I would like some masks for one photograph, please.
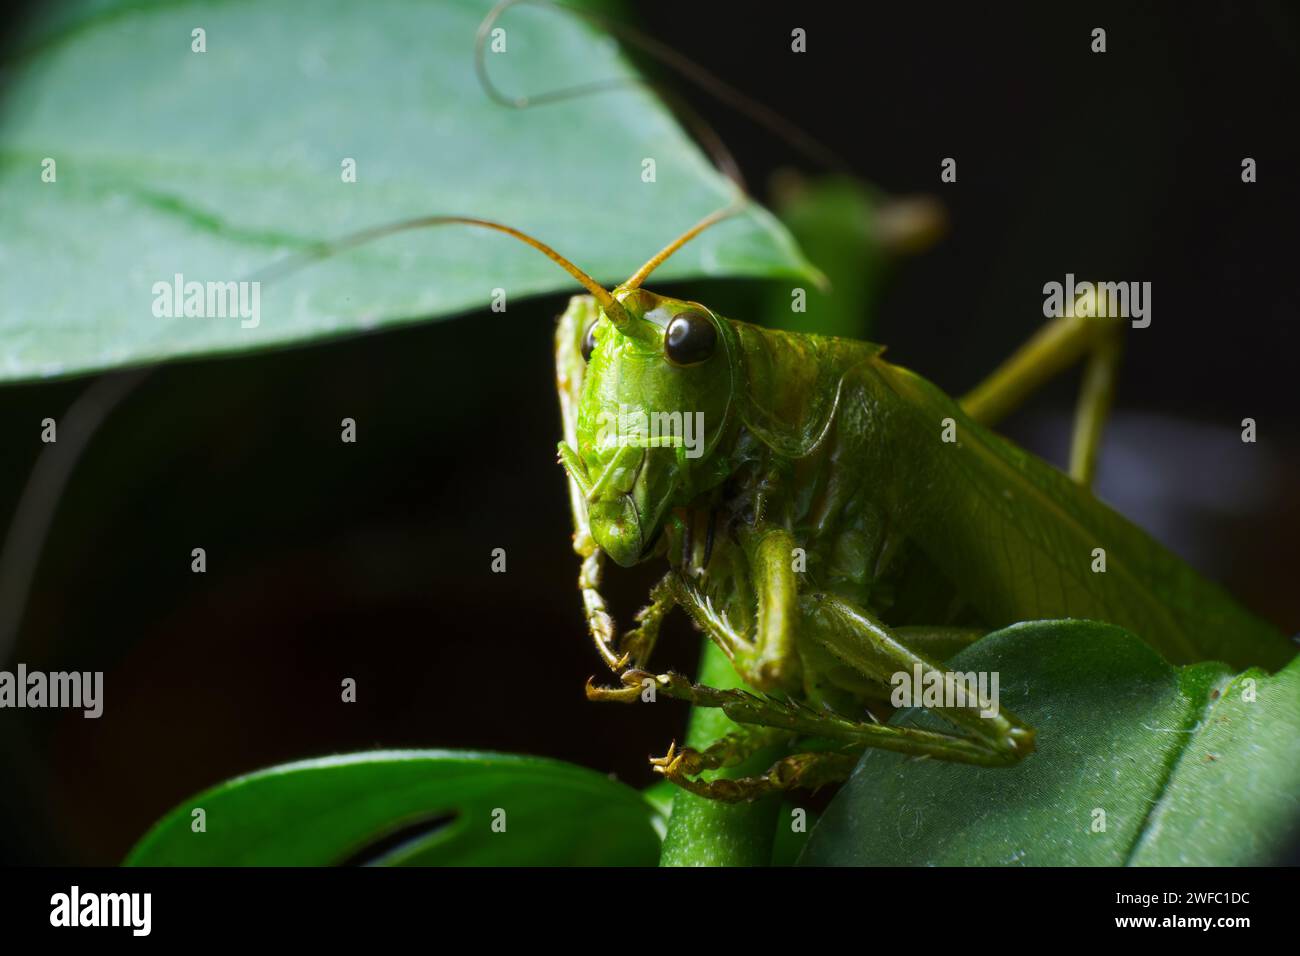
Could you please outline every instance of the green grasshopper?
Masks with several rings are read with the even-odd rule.
[[[702,796],[733,801],[845,779],[866,747],[991,767],[1015,764],[1034,750],[1034,729],[961,683],[941,663],[992,629],[1025,620],[1077,617],[1107,620],[1135,632],[1174,664],[1208,659],[1277,669],[1293,654],[1291,643],[1089,492],[1120,350],[1117,320],[1074,315],[1052,321],[960,402],[921,377],[882,358],[883,346],[863,341],[775,330],[720,316],[703,304],[654,294],[641,286],[653,271],[686,243],[739,208],[733,204],[689,228],[615,289],[609,291],[552,248],[508,225],[471,217],[431,216],[371,229],[310,254],[309,260],[400,231],[450,223],[506,233],[549,256],[589,292],[572,298],[556,329],[555,360],[563,433],[558,456],[567,473],[586,623],[597,650],[622,686],[586,686],[589,699],[633,702],[652,692],[721,710],[741,727],[703,751],[672,748],[652,766],[671,781]],[[989,430],[1047,380],[1078,361],[1086,361],[1068,476]],[[716,644],[755,693],[693,684],[679,674],[647,670],[663,619],[677,606]],[[920,675],[963,703],[940,710],[953,732],[881,724],[875,716],[898,674]],[[619,636],[600,591],[606,556],[622,567],[666,559],[668,566],[631,630]],[[737,765],[759,751],[801,739],[817,745],[785,757],[757,777],[703,779],[704,772]],[[609,427],[625,421],[703,422],[696,434],[657,435]],[[504,0],[479,30],[479,71],[485,31],[514,0]],[[493,94],[508,106],[528,103]]]
[[[640,286],[655,267],[721,214],[689,230],[619,287],[573,298],[556,331],[556,368],[564,432],[559,454],[568,475],[587,624],[602,658],[621,678],[621,688],[587,687],[592,700],[634,701],[648,688],[699,706],[719,707],[743,729],[702,752],[672,748],[653,764],[664,776],[697,793],[730,801],[844,778],[865,746],[986,766],[1012,765],[1034,750],[1034,731],[1006,709],[989,718],[984,699],[941,711],[957,733],[881,725],[863,707],[886,698],[893,674],[920,673],[951,682],[939,663],[990,629],[1030,619],[1081,617],[1107,620],[1133,630],[1173,663],[1213,659],[1276,668],[1294,652],[1282,634],[1244,609],[1088,491],[1118,353],[1115,319],[1056,319],[961,403],[917,375],[886,361],[875,343],[770,330],[718,315],[703,304],[653,294]],[[1087,361],[1069,477],[988,429],[1055,372],[1086,356]],[[679,606],[728,657],[746,683],[770,696],[698,686],[675,674],[645,670],[665,613]],[[632,629],[619,640],[599,590],[605,555],[623,567],[665,557],[670,565]],[[650,417],[675,410],[703,413],[702,453],[691,459],[680,443],[629,440],[601,426],[628,408]],[[780,736],[823,738],[846,746],[785,757],[759,778],[700,780],[700,772],[736,764]],[[1094,571],[1098,547],[1105,551],[1105,573]]]
[[[740,208],[734,203],[687,230],[611,291],[546,244],[508,225],[467,216],[429,216],[371,229],[307,255],[308,261],[400,231],[452,223],[503,232],[546,254],[586,288],[561,315],[555,337],[556,378],[563,428],[558,457],[567,472],[586,623],[597,650],[622,686],[586,686],[591,700],[634,702],[650,692],[721,710],[742,728],[702,751],[672,747],[651,765],[674,783],[703,796],[732,801],[843,780],[867,747],[989,767],[1013,765],[1034,751],[1034,729],[977,692],[961,698],[958,678],[941,663],[989,631],[1020,621],[1073,617],[1105,620],[1130,629],[1174,664],[1210,659],[1277,669],[1295,652],[1288,638],[1241,606],[1088,491],[1119,355],[1118,321],[1078,314],[1053,320],[960,402],[919,376],[882,358],[883,346],[863,341],[771,329],[720,316],[701,303],[658,295],[641,286],[648,276],[684,244]],[[1086,359],[1068,476],[989,429],[1059,371]],[[678,606],[721,649],[753,692],[694,685],[678,673],[646,670],[665,615]],[[619,636],[600,591],[606,556],[622,567],[665,558],[669,566],[631,630]],[[954,732],[882,724],[875,716],[898,674],[917,675],[960,703],[939,710]],[[701,773],[742,763],[749,755],[802,737],[820,746],[784,757],[757,777],[702,779]],[[611,421],[652,421],[702,421],[696,436],[610,429]]]

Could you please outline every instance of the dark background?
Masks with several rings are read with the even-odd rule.
[[[165,809],[228,776],[287,760],[378,746],[484,748],[551,755],[646,783],[645,758],[682,733],[683,710],[586,704],[581,685],[600,665],[584,634],[562,472],[553,460],[559,430],[549,347],[562,295],[510,308],[508,341],[475,316],[253,358],[181,363],[157,370],[132,392],[95,437],[64,496],[34,580],[15,658],[37,668],[107,671],[105,716],[9,710],[0,729],[0,861],[114,863]],[[1131,335],[1100,493],[1289,632],[1300,627],[1297,556],[1300,407],[1295,398],[1297,9],[1292,5],[1156,4],[1090,9],[1014,6],[635,3],[630,18],[830,145],[862,176],[894,194],[934,193],[949,210],[949,236],[896,273],[879,309],[878,332],[893,357],[956,393],[968,388],[1041,324],[1042,284],[1070,273],[1153,282],[1153,326]],[[39,419],[59,418],[90,381],[9,387],[0,396],[0,522],[7,522],[39,451]],[[820,172],[779,140],[683,84],[675,84],[722,133],[757,192],[778,167]],[[1012,435],[1059,461],[1075,384],[1064,380],[1007,426]],[[608,575],[615,614],[626,622],[658,569]],[[688,669],[698,641],[677,618],[660,661]],[[736,296],[735,284],[690,283],[672,290],[702,300]],[[1246,453],[1236,437],[1244,416],[1258,419],[1260,442]],[[939,161],[957,157],[959,182],[939,184]],[[339,443],[339,420],[358,420],[358,444]],[[207,548],[208,573],[190,574],[190,550]],[[1092,27],[1107,28],[1108,53],[1089,52]],[[790,53],[790,29],[808,30],[808,53]],[[489,573],[493,547],[508,550],[508,573]],[[1242,157],[1257,159],[1259,183],[1240,182]],[[357,678],[359,702],[340,703],[342,678]]]

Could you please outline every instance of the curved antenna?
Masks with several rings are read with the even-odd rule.
[[[518,109],[554,102],[632,85],[641,85],[645,82],[638,77],[613,78],[588,82],[529,96],[512,97],[505,94],[492,81],[486,67],[485,48],[493,28],[502,15],[510,8],[526,2],[559,10],[605,25],[604,18],[594,13],[543,0],[500,0],[480,23],[475,40],[475,68],[481,86],[490,98],[502,105]]]
[[[738,213],[743,207],[738,203],[733,203],[708,215],[677,237],[638,269],[628,280],[616,288],[620,290],[637,289],[653,271],[688,242],[713,225]]]
[[[541,252],[565,270],[595,297],[613,324],[620,329],[628,329],[632,323],[630,316],[605,288],[550,246],[517,229],[494,221],[473,217],[450,215],[435,215],[394,222],[358,231],[333,242],[320,244],[311,250],[275,264],[251,277],[255,281],[269,282],[303,268],[311,263],[368,242],[400,232],[441,225],[453,224],[468,225],[492,230],[506,234]]]
[[[19,632],[41,557],[61,501],[78,463],[103,423],[120,403],[153,371],[149,367],[100,376],[77,397],[59,419],[60,440],[45,446],[40,453],[20,494],[0,551],[0,664],[8,662],[17,645]]]
[[[635,76],[593,81],[532,96],[512,97],[502,92],[491,79],[486,67],[485,48],[494,24],[511,7],[527,2],[579,16],[603,26],[613,35],[621,35],[634,45],[645,47],[655,45],[655,41],[594,13],[543,0],[501,0],[480,24],[475,43],[475,68],[481,86],[490,99],[501,105],[520,110],[607,91],[635,86],[643,86],[657,93],[684,123],[709,155],[715,166],[743,192],[749,192],[737,161],[718,133],[680,96],[642,77]]]
[[[512,7],[526,3],[559,11],[587,20],[667,66],[715,98],[780,137],[804,155],[838,172],[850,173],[850,166],[833,151],[776,112],[738,90],[675,49],[631,27],[596,13],[548,0],[500,0],[480,24],[475,43],[475,67],[480,83],[489,97],[501,105],[521,109],[635,85],[651,88],[685,113],[694,114],[679,98],[671,95],[658,85],[639,77],[614,78],[578,84],[527,96],[513,97],[506,95],[492,81],[486,69],[485,48],[493,27],[503,14]],[[697,136],[701,127],[710,134],[708,140],[727,157],[731,168],[739,169],[718,136],[696,116]]]

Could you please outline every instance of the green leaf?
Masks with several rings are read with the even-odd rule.
[[[290,763],[229,780],[182,803],[160,820],[129,853],[125,865],[328,865],[357,860],[382,865],[655,865],[660,851],[654,809],[634,790],[597,772],[549,759],[489,753],[419,750],[371,752]],[[196,808],[204,809],[206,832],[193,832]],[[493,827],[494,820],[505,824],[503,833]]]
[[[950,661],[951,670],[998,672],[1002,704],[1037,728],[1037,752],[1014,768],[985,769],[869,751],[813,832],[801,862],[822,865],[1258,865],[1277,861],[1300,825],[1300,763],[1295,759],[1300,730],[1300,658],[1272,677],[1255,668],[1235,676],[1215,662],[1174,669],[1124,629],[1084,620],[1021,623],[986,637]],[[930,714],[910,710],[895,718],[905,724],[948,729]],[[1097,810],[1105,813],[1105,832],[1096,832]]]
[[[439,213],[490,217],[531,233],[607,284],[622,280],[679,232],[732,198],[732,189],[644,87],[630,87],[520,111],[491,102],[476,79],[473,38],[491,0],[213,3],[107,1],[59,6],[35,27],[7,71],[0,127],[0,262],[8,279],[0,322],[0,381],[47,377],[178,357],[242,351],[322,338],[487,307],[499,287],[511,302],[522,296],[580,288],[544,257],[505,236],[456,226],[400,234],[344,253],[262,288],[256,326],[238,317],[155,317],[155,283],[238,281],[319,242],[392,221]],[[490,76],[511,96],[632,74],[616,47],[576,16],[523,6],[503,17],[507,52],[487,55]],[[707,232],[662,267],[656,278],[801,275],[807,267],[784,229],[765,210],[755,207]],[[192,52],[192,30],[205,29],[206,53]],[[356,160],[357,182],[343,183],[343,160]],[[56,181],[42,182],[42,162],[55,160]],[[641,180],[646,158],[655,161],[655,183]]]
[[[806,845],[818,818],[816,811],[799,805],[800,799],[788,797],[783,803],[777,815],[776,828],[773,844],[771,866],[794,866]],[[800,829],[795,829],[798,822]]]

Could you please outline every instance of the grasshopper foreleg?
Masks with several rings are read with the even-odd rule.
[[[645,667],[657,642],[663,618],[677,605],[677,597],[673,582],[676,573],[670,571],[653,586],[649,595],[649,603],[636,614],[637,627],[625,633],[620,643],[621,655],[618,667],[630,666],[636,668]]]
[[[584,610],[589,632],[601,657],[612,670],[620,670],[623,658],[616,649],[614,639],[614,624],[599,590],[603,571],[603,554],[598,549],[583,557],[578,584],[583,599]]]
[[[560,443],[560,456],[567,470],[574,531],[573,548],[582,560],[578,581],[588,630],[601,657],[612,670],[620,670],[625,663],[615,644],[615,626],[600,591],[603,574],[604,557],[591,534],[586,507],[586,493],[590,490],[588,481],[572,450],[577,444],[577,416],[585,365],[581,352],[581,342],[586,329],[599,315],[597,304],[590,296],[574,296],[557,326],[555,342],[557,388],[564,430],[564,441]]]

